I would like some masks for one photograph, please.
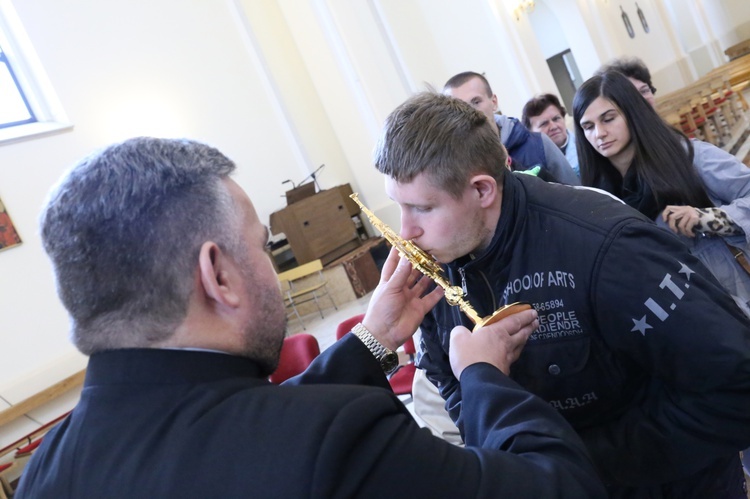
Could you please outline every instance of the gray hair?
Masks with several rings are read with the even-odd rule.
[[[486,116],[461,100],[433,92],[423,92],[412,97],[399,106],[388,116],[374,153],[374,162],[377,170],[400,183],[409,183],[420,173],[425,172],[436,186],[457,198],[461,195],[472,175],[481,174],[491,175],[499,184],[506,169],[507,153],[498,136],[491,127]]]
[[[59,296],[71,316],[73,341],[84,355],[115,348],[144,347],[169,338],[186,314],[201,245],[209,239],[233,256],[243,254],[238,218],[231,196],[222,180],[235,170],[235,164],[216,149],[194,141],[140,137],[110,146],[83,159],[68,172],[53,191],[41,216],[41,233],[44,247],[54,266]]]

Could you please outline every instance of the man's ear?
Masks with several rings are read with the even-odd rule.
[[[493,105],[493,113],[496,113],[498,110],[498,102],[496,94],[493,94],[491,98],[491,101]]]
[[[478,197],[481,208],[487,208],[493,205],[499,193],[497,182],[492,176],[484,174],[476,175],[470,179],[470,186],[474,191]]]
[[[240,298],[234,287],[241,285],[241,281],[237,278],[236,268],[215,242],[207,241],[201,246],[199,257],[200,280],[207,298],[226,306],[233,308],[239,307]]]

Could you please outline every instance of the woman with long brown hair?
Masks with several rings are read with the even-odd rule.
[[[616,196],[660,225],[678,235],[704,263],[735,299],[746,314],[750,315],[750,275],[739,262],[746,258],[750,233],[750,170],[730,154],[708,143],[690,139],[664,122],[625,76],[616,71],[607,71],[585,82],[577,92],[574,101],[574,120],[582,184],[602,189]]]

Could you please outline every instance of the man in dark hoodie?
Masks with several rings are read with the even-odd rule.
[[[707,268],[678,239],[620,201],[590,189],[543,182],[529,175],[511,174],[505,168],[506,153],[485,114],[450,96],[427,93],[413,96],[389,115],[374,154],[374,165],[384,175],[386,195],[401,207],[400,237],[415,244],[442,265],[447,282],[470,302],[479,317],[486,317],[505,304],[530,302],[539,313],[539,323],[511,368],[509,377],[556,408],[577,429],[613,499],[696,498],[746,499],[745,481],[737,454],[750,445],[750,321]],[[455,326],[473,327],[474,321],[443,297],[421,323],[421,353],[416,362],[446,401],[445,407],[465,438],[463,382],[450,373]]]
[[[481,74],[469,71],[455,75],[446,82],[443,88],[444,94],[464,101],[487,116],[490,124],[499,136],[511,159],[511,169],[524,171],[539,166],[541,167],[540,178],[570,185],[580,185],[580,181],[560,149],[544,134],[529,131],[518,119],[495,113],[498,109],[497,97],[493,92],[486,78]]]

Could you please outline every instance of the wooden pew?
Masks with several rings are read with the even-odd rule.
[[[729,57],[730,61],[738,58],[742,56],[750,53],[750,39],[738,43],[728,48],[723,52]]]
[[[666,121],[689,136],[709,142],[722,148],[740,129],[747,126],[747,104],[739,91],[741,85],[747,85],[747,82],[737,85],[737,90],[731,84],[732,69],[724,65],[685,87],[665,95],[657,96],[656,111]]]

